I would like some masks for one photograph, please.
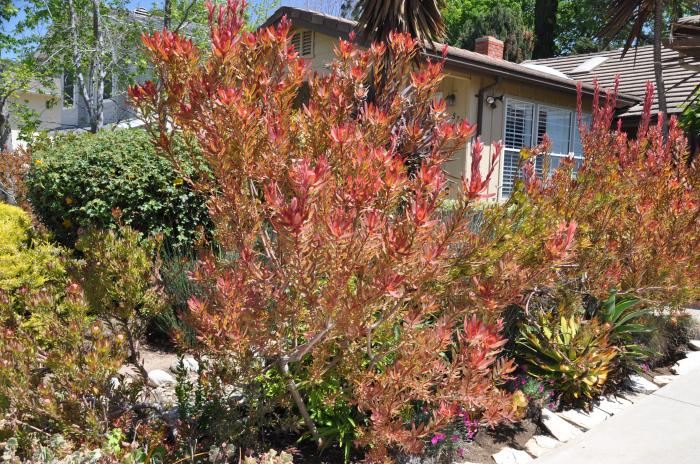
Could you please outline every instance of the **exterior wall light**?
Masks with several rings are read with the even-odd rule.
[[[501,96],[487,96],[485,100],[488,105],[492,108],[496,108],[497,104],[497,101],[503,101],[503,95],[499,95]]]

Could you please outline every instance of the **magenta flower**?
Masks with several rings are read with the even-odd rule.
[[[446,438],[446,435],[444,433],[436,433],[431,440],[431,442],[434,446],[435,445]]]

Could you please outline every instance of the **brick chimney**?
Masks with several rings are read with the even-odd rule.
[[[502,60],[504,52],[504,42],[492,36],[486,36],[476,39],[475,46],[475,52],[486,55],[492,58]]]

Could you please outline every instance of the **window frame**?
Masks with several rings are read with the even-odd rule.
[[[540,120],[540,108],[549,108],[555,110],[563,110],[569,113],[568,153],[550,153],[550,157],[560,159],[572,157],[576,160],[583,161],[583,153],[576,153],[573,151],[575,147],[575,137],[578,130],[578,117],[577,110],[569,107],[553,104],[549,104],[525,98],[508,96],[504,98],[503,105],[503,130],[504,156],[506,151],[514,152],[517,150],[510,148],[506,148],[505,144],[508,116],[508,106],[511,102],[519,104],[531,105],[533,118],[530,138],[535,144],[539,144],[539,136],[538,132]],[[500,184],[498,189],[499,199],[507,199],[510,195],[503,195],[504,181],[504,175],[505,163],[501,161],[500,172]],[[583,113],[583,120],[590,116],[588,113]],[[522,147],[516,151],[518,156],[521,149],[526,147]],[[515,183],[516,177],[513,181],[513,186]]]

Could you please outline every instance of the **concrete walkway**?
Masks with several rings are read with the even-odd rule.
[[[615,415],[586,433],[555,449],[535,461],[536,464],[700,464],[700,368],[685,375],[677,377],[672,383],[641,399],[634,405]]]

